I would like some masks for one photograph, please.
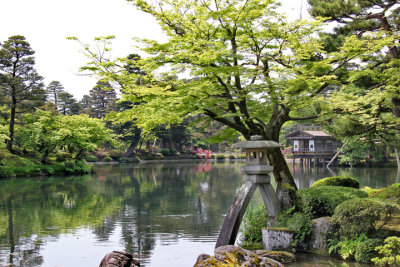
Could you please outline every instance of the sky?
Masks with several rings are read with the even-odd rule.
[[[92,43],[95,36],[102,36],[115,35],[112,55],[116,57],[126,56],[134,51],[132,38],[135,37],[162,40],[164,36],[159,26],[153,17],[135,9],[132,5],[124,0],[0,0],[0,42],[6,41],[12,35],[23,35],[30,44],[35,53],[36,62],[35,66],[39,74],[44,77],[44,82],[46,86],[53,80],[60,81],[66,90],[79,100],[93,88],[96,82],[95,77],[90,77],[79,72],[79,68],[87,62],[85,56],[79,52],[81,46],[76,42],[68,40],[65,37],[72,36],[78,37],[83,43]],[[297,0],[284,0],[283,8],[289,16],[299,18],[301,1]],[[303,14],[306,10],[303,3]]]

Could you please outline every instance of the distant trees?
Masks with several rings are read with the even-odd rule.
[[[47,86],[46,90],[47,100],[51,102],[56,106],[58,106],[58,104],[59,94],[65,92],[64,88],[60,82],[58,81],[53,81]]]
[[[45,98],[45,93],[44,86],[42,82],[42,77],[38,75],[34,67],[35,63],[33,55],[35,53],[23,36],[17,35],[16,36],[12,36],[6,41],[0,45],[0,95],[4,96],[3,100],[9,109],[9,133],[7,143],[7,148],[9,151],[13,151],[14,136],[16,119],[18,114],[25,112],[44,102]]]

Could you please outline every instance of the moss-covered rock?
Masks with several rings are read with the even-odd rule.
[[[328,177],[321,179],[317,181],[312,184],[312,187],[325,186],[338,186],[349,187],[359,189],[360,185],[359,181],[357,179],[350,177],[345,177],[335,176],[333,177]]]
[[[255,252],[248,250],[246,250],[240,247],[231,245],[217,247],[214,252],[214,257],[206,254],[200,254],[194,266],[197,267],[202,267],[225,266],[269,266],[284,267],[281,263],[269,256],[267,251],[261,251]],[[294,259],[293,255],[289,256],[290,253],[280,254],[282,253],[275,253],[274,258],[288,259],[290,258]],[[272,251],[270,254],[274,254]]]
[[[368,194],[362,190],[348,187],[336,186],[319,186],[298,190],[305,206],[313,216],[315,218],[328,216],[332,216],[334,212],[336,207],[344,201],[356,198],[363,198],[368,197]]]

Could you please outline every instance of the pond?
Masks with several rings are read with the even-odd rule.
[[[175,163],[104,165],[97,165],[93,174],[73,177],[46,177],[0,180],[0,266],[98,266],[103,256],[114,250],[124,250],[130,252],[146,266],[192,266],[200,253],[212,253],[222,222],[235,194],[242,182],[240,167],[243,163],[237,162],[226,163],[192,162],[190,163]],[[363,186],[385,187],[395,183],[398,178],[396,169],[353,169],[331,168],[303,169],[296,167],[292,169],[299,187],[307,187],[318,178],[335,175],[358,177]]]

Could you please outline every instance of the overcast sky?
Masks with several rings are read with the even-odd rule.
[[[134,51],[132,37],[137,37],[160,40],[162,36],[161,29],[151,16],[137,10],[130,4],[124,0],[0,0],[0,43],[6,40],[13,35],[24,35],[35,52],[36,66],[39,74],[44,77],[46,86],[53,80],[60,81],[66,90],[71,93],[79,100],[95,85],[96,79],[80,74],[78,69],[86,63],[85,57],[79,53],[80,46],[76,42],[67,40],[66,36],[75,36],[85,43],[92,42],[95,36],[115,35],[117,39],[113,43],[113,56],[125,56]],[[299,18],[301,2],[300,0],[285,0],[284,10],[292,17]],[[303,13],[307,11],[303,5]]]

